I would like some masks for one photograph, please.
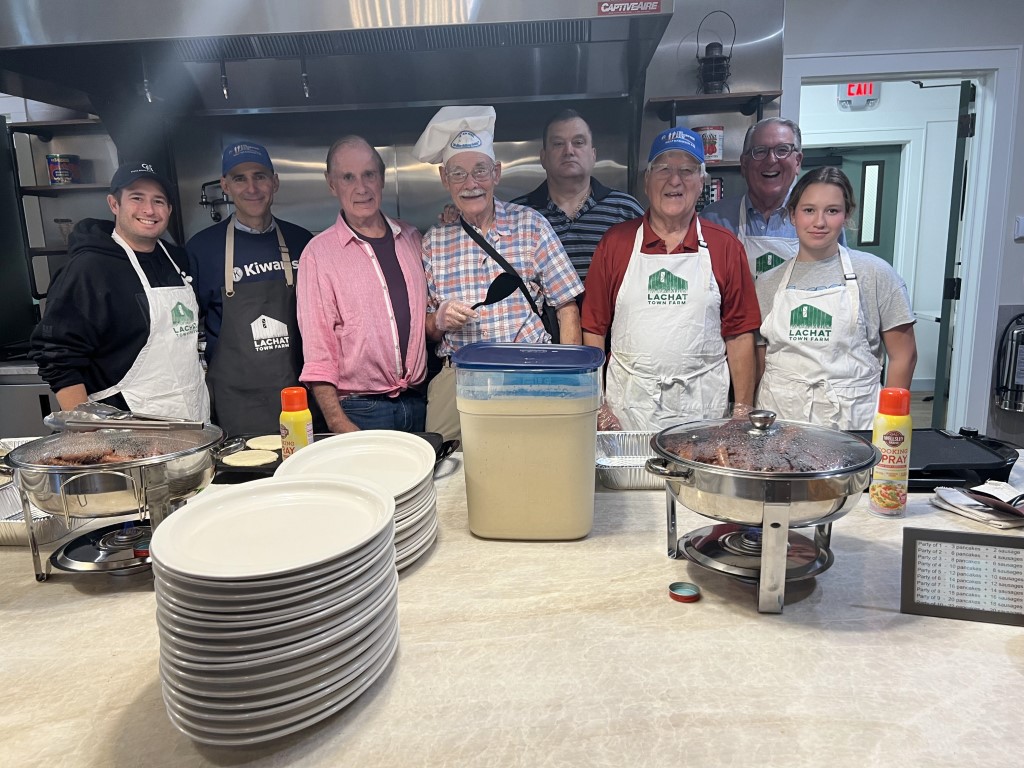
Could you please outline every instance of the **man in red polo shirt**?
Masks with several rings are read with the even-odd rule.
[[[704,185],[705,169],[702,139],[686,128],[671,128],[658,135],[653,142],[643,183],[651,206],[642,218],[612,226],[599,243],[586,280],[582,322],[584,343],[603,349],[610,335],[610,354],[606,377],[606,401],[598,420],[602,429],[653,431],[691,420],[721,417],[727,413],[731,381],[735,404],[752,405],[755,391],[755,356],[754,333],[761,321],[757,297],[742,245],[729,230],[698,219],[694,207]]]

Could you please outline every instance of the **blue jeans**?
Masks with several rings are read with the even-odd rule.
[[[362,430],[373,429],[383,429],[410,432],[425,432],[426,402],[424,396],[409,391],[396,398],[369,396],[348,396],[340,402],[347,417]]]

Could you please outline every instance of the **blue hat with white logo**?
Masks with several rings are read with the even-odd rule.
[[[698,162],[703,164],[705,160],[703,141],[700,135],[686,128],[680,127],[674,127],[663,131],[654,138],[649,155],[648,164],[650,164],[661,154],[668,151],[683,151],[696,158]]]
[[[230,145],[224,150],[222,160],[222,175],[226,176],[233,168],[243,163],[252,162],[266,167],[271,172],[275,171],[268,152],[265,147],[254,142],[240,141]]]

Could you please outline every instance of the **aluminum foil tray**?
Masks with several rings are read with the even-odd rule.
[[[6,476],[0,476],[0,504],[0,545],[28,546],[28,540],[26,526],[24,520],[21,497],[15,482],[6,482]],[[33,524],[38,544],[47,544],[61,538],[71,531],[88,522],[87,518],[73,518],[71,528],[67,527],[63,518],[50,515],[32,506]],[[0,452],[4,452],[36,439],[34,436],[29,438],[7,438],[0,440]]]
[[[598,479],[605,488],[617,490],[662,490],[665,486],[665,480],[646,471],[645,466],[647,459],[656,455],[650,446],[651,439],[657,432],[619,431],[597,432],[596,466]]]

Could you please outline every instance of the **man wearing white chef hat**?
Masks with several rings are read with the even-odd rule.
[[[496,200],[493,193],[501,177],[501,164],[496,161],[493,145],[495,110],[488,106],[444,107],[435,114],[414,147],[414,155],[423,162],[440,164],[440,178],[461,216],[454,222],[435,225],[423,238],[422,255],[428,290],[426,335],[438,343],[437,354],[446,359],[464,345],[475,342],[551,343],[553,329],[546,329],[540,313],[545,305],[556,308],[560,343],[578,344],[582,341],[576,297],[584,289],[557,236],[544,218],[532,209]],[[458,438],[461,432],[455,402],[455,372],[447,364],[429,385],[426,430],[442,433],[446,439]],[[484,300],[488,287],[503,272],[516,273],[523,286],[506,299],[474,310],[471,306]]]

